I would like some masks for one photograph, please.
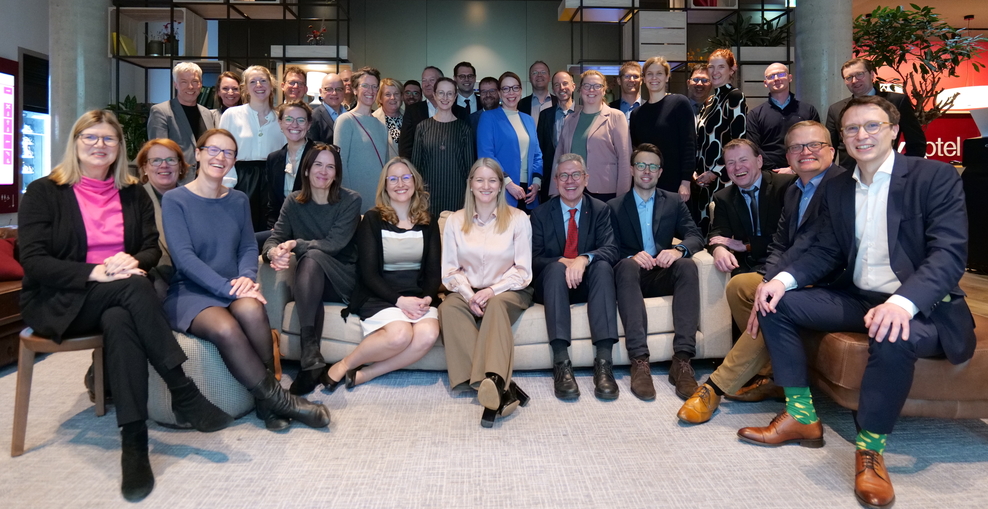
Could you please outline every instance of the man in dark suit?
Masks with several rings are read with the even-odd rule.
[[[322,79],[320,93],[321,103],[312,106],[312,123],[308,135],[311,140],[332,145],[335,123],[338,117],[346,111],[343,106],[345,87],[341,77],[334,73],[329,73]]]
[[[469,115],[482,109],[479,94],[475,93],[474,86],[476,82],[476,71],[473,65],[469,62],[464,61],[457,64],[454,68],[454,80],[456,84],[457,94],[457,99],[456,104],[465,109]]]
[[[753,402],[782,397],[782,389],[769,377],[771,370],[768,351],[762,334],[748,324],[758,324],[752,321],[755,294],[764,274],[762,271],[739,274],[731,278],[726,289],[727,300],[735,323],[743,332],[721,364],[684,404],[677,414],[680,420],[693,425],[710,421],[723,396],[737,401]],[[820,122],[804,121],[791,126],[784,140],[789,165],[799,178],[786,189],[781,217],[768,250],[767,266],[772,266],[793,244],[798,236],[804,235],[817,214],[822,195],[819,188],[846,170],[834,163],[835,151],[829,137],[829,132]]]
[[[426,100],[406,106],[399,137],[399,155],[410,159],[412,155],[416,127],[421,122],[435,115],[437,109],[434,97],[435,85],[438,79],[444,77],[441,70],[433,66],[427,66],[422,73],[422,93]],[[460,119],[469,121],[469,115],[466,109],[454,103],[452,110],[453,114]]]
[[[620,87],[620,96],[609,104],[610,108],[620,109],[629,121],[632,112],[642,105],[642,100],[640,92],[642,82],[642,69],[640,64],[634,60],[623,63],[619,71],[618,84]]]
[[[476,134],[480,119],[484,111],[492,110],[498,107],[500,99],[499,97],[498,82],[497,78],[491,77],[484,77],[479,84],[479,92],[478,96],[481,105],[480,109],[470,114],[469,119],[472,130],[476,153]]]
[[[172,69],[173,83],[176,93],[176,97],[168,101],[152,106],[147,123],[147,139],[166,138],[176,142],[182,148],[185,161],[190,165],[190,170],[180,184],[191,182],[196,177],[195,144],[199,136],[206,131],[219,126],[218,116],[197,102],[202,86],[200,66],[190,62],[180,62]]]
[[[568,115],[574,112],[575,102],[573,96],[575,89],[574,79],[570,73],[564,70],[556,72],[552,79],[552,89],[557,101],[554,106],[540,114],[536,129],[538,141],[543,157],[543,161],[553,161],[558,140],[562,128],[563,122]],[[549,186],[543,186],[540,190],[540,201],[544,203],[549,199]]]
[[[537,125],[540,117],[540,112],[549,108],[557,105],[557,98],[549,93],[550,80],[550,71],[548,65],[542,61],[536,61],[530,66],[529,73],[530,83],[532,87],[532,94],[522,98],[518,103],[518,111],[530,114]]]
[[[812,403],[800,330],[868,332],[869,356],[860,387],[855,464],[855,496],[867,507],[886,507],[894,504],[894,492],[883,459],[886,437],[892,430],[910,390],[917,358],[945,356],[954,365],[972,358],[976,342],[973,319],[958,283],[964,272],[968,234],[963,188],[956,169],[946,163],[899,155],[892,150],[892,141],[899,134],[899,111],[893,104],[877,96],[854,97],[840,114],[842,139],[857,164],[855,170],[836,177],[824,189],[819,215],[809,234],[796,240],[796,253],[785,253],[766,275],[769,280],[757,290],[755,300],[760,322],[772,360],[776,382],[785,389],[786,409],[767,426],[739,429],[739,438],[760,445],[778,446],[789,442],[817,448],[823,445],[823,429]],[[842,266],[846,270],[828,287],[813,286],[825,275]]]
[[[863,58],[854,58],[844,63],[841,68],[842,77],[853,98],[874,95],[886,99],[896,107],[900,118],[899,133],[905,140],[905,156],[925,157],[927,148],[925,134],[915,115],[912,104],[907,96],[899,93],[880,91],[875,83],[876,69],[871,61]],[[831,138],[836,141],[840,140],[840,113],[851,98],[847,98],[832,104],[828,110],[826,125],[831,134]],[[838,164],[847,169],[854,170],[855,162],[848,153],[843,142],[838,144]],[[895,136],[891,143],[895,151],[901,136]]]
[[[767,249],[777,228],[782,209],[784,195],[795,177],[789,174],[780,174],[761,169],[764,161],[761,150],[751,140],[737,139],[729,142],[723,149],[726,171],[733,184],[714,194],[714,212],[709,235],[708,249],[714,257],[716,269],[734,275],[761,270],[767,258]]]
[[[559,399],[577,398],[580,392],[574,376],[568,350],[571,340],[570,304],[586,302],[592,340],[595,346],[594,376],[595,394],[599,399],[612,400],[618,398],[618,388],[613,375],[612,349],[618,337],[613,264],[617,259],[617,247],[612,228],[611,210],[602,202],[584,194],[587,170],[581,156],[576,154],[564,154],[560,159],[557,175],[560,195],[536,208],[531,215],[532,229],[533,271],[535,287],[534,300],[545,305],[545,322],[553,354],[554,392]]]
[[[632,154],[631,161],[634,182],[632,190],[609,201],[613,214],[620,260],[615,266],[618,308],[625,331],[626,344],[631,362],[631,390],[639,399],[648,400],[656,398],[649,365],[650,355],[647,342],[647,318],[644,298],[673,295],[674,354],[668,380],[676,387],[676,393],[685,401],[696,389],[695,375],[689,360],[695,355],[696,333],[698,329],[700,300],[699,295],[698,270],[691,256],[702,249],[705,242],[689,211],[677,194],[655,188],[661,172],[662,157],[658,148],[650,144],[640,144]],[[672,246],[673,236],[683,240],[680,244]]]

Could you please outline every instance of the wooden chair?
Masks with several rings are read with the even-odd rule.
[[[60,344],[49,339],[34,335],[33,328],[27,327],[20,334],[20,341],[13,426],[13,433],[11,449],[11,456],[15,457],[23,454],[27,424],[29,401],[36,353],[50,353],[94,349],[94,381],[96,416],[103,416],[105,412],[103,369],[103,335],[96,335],[65,339]]]

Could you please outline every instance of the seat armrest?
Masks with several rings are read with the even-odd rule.
[[[693,254],[693,259],[697,265],[700,297],[700,314],[699,329],[703,335],[703,341],[697,344],[697,358],[720,358],[726,356],[732,346],[731,328],[732,316],[725,294],[726,285],[730,278],[730,274],[719,271],[715,266],[713,257],[705,250]]]
[[[267,301],[266,310],[268,315],[270,327],[280,332],[283,330],[283,319],[285,307],[289,302],[293,301],[293,291],[292,287],[296,268],[296,258],[292,254],[288,269],[277,271],[273,269],[259,257],[258,281],[261,293]]]

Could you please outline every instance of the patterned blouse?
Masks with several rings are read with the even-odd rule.
[[[746,138],[746,120],[747,108],[744,95],[740,90],[733,87],[728,83],[718,88],[706,101],[700,113],[697,126],[697,158],[696,171],[698,175],[710,170],[718,175],[718,179],[704,189],[706,193],[702,193],[708,203],[716,191],[724,187],[729,180],[722,155],[722,147],[731,140]],[[701,207],[701,217],[707,217],[707,207]]]
[[[394,143],[398,143],[402,124],[402,116],[393,117],[385,116],[385,124],[388,130],[388,134]]]

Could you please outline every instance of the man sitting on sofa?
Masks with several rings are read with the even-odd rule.
[[[618,308],[625,331],[626,345],[631,362],[631,390],[639,399],[650,400],[656,398],[650,370],[647,336],[647,318],[644,297],[673,296],[674,353],[668,379],[676,388],[676,394],[685,400],[696,390],[697,382],[689,360],[695,355],[700,306],[698,270],[691,256],[705,246],[704,238],[678,194],[655,188],[662,169],[662,154],[654,144],[641,144],[632,153],[631,162],[633,177],[633,190],[609,200],[608,205],[612,208],[620,259],[614,269],[617,286]],[[672,246],[673,236],[683,240],[680,244]]]
[[[618,398],[618,387],[613,375],[612,351],[618,337],[613,265],[617,258],[617,247],[612,229],[611,211],[603,202],[584,194],[588,170],[579,154],[562,154],[555,176],[559,194],[535,209],[532,214],[532,252],[535,301],[544,304],[547,331],[553,355],[554,391],[559,399],[577,398],[580,392],[574,376],[568,350],[571,340],[570,303],[586,302],[592,340],[595,347],[594,375],[595,395],[601,399],[612,400]]]
[[[737,435],[744,441],[771,447],[794,442],[807,447],[823,446],[823,428],[812,403],[801,329],[869,333],[868,359],[860,386],[855,463],[855,496],[866,507],[888,507],[894,503],[894,492],[883,458],[887,435],[891,432],[911,389],[916,359],[945,356],[954,365],[972,358],[976,342],[973,318],[958,283],[965,270],[968,230],[964,196],[960,176],[950,164],[900,155],[892,151],[892,141],[899,133],[899,112],[891,103],[877,96],[853,97],[840,113],[840,131],[849,154],[857,163],[854,170],[838,176],[824,187],[820,212],[809,233],[795,242],[796,256],[787,253],[767,271],[768,282],[755,292],[758,316],[774,368],[776,382],[785,389],[786,409],[765,427],[742,428]],[[808,287],[838,267],[847,267],[838,279],[828,287]]]

